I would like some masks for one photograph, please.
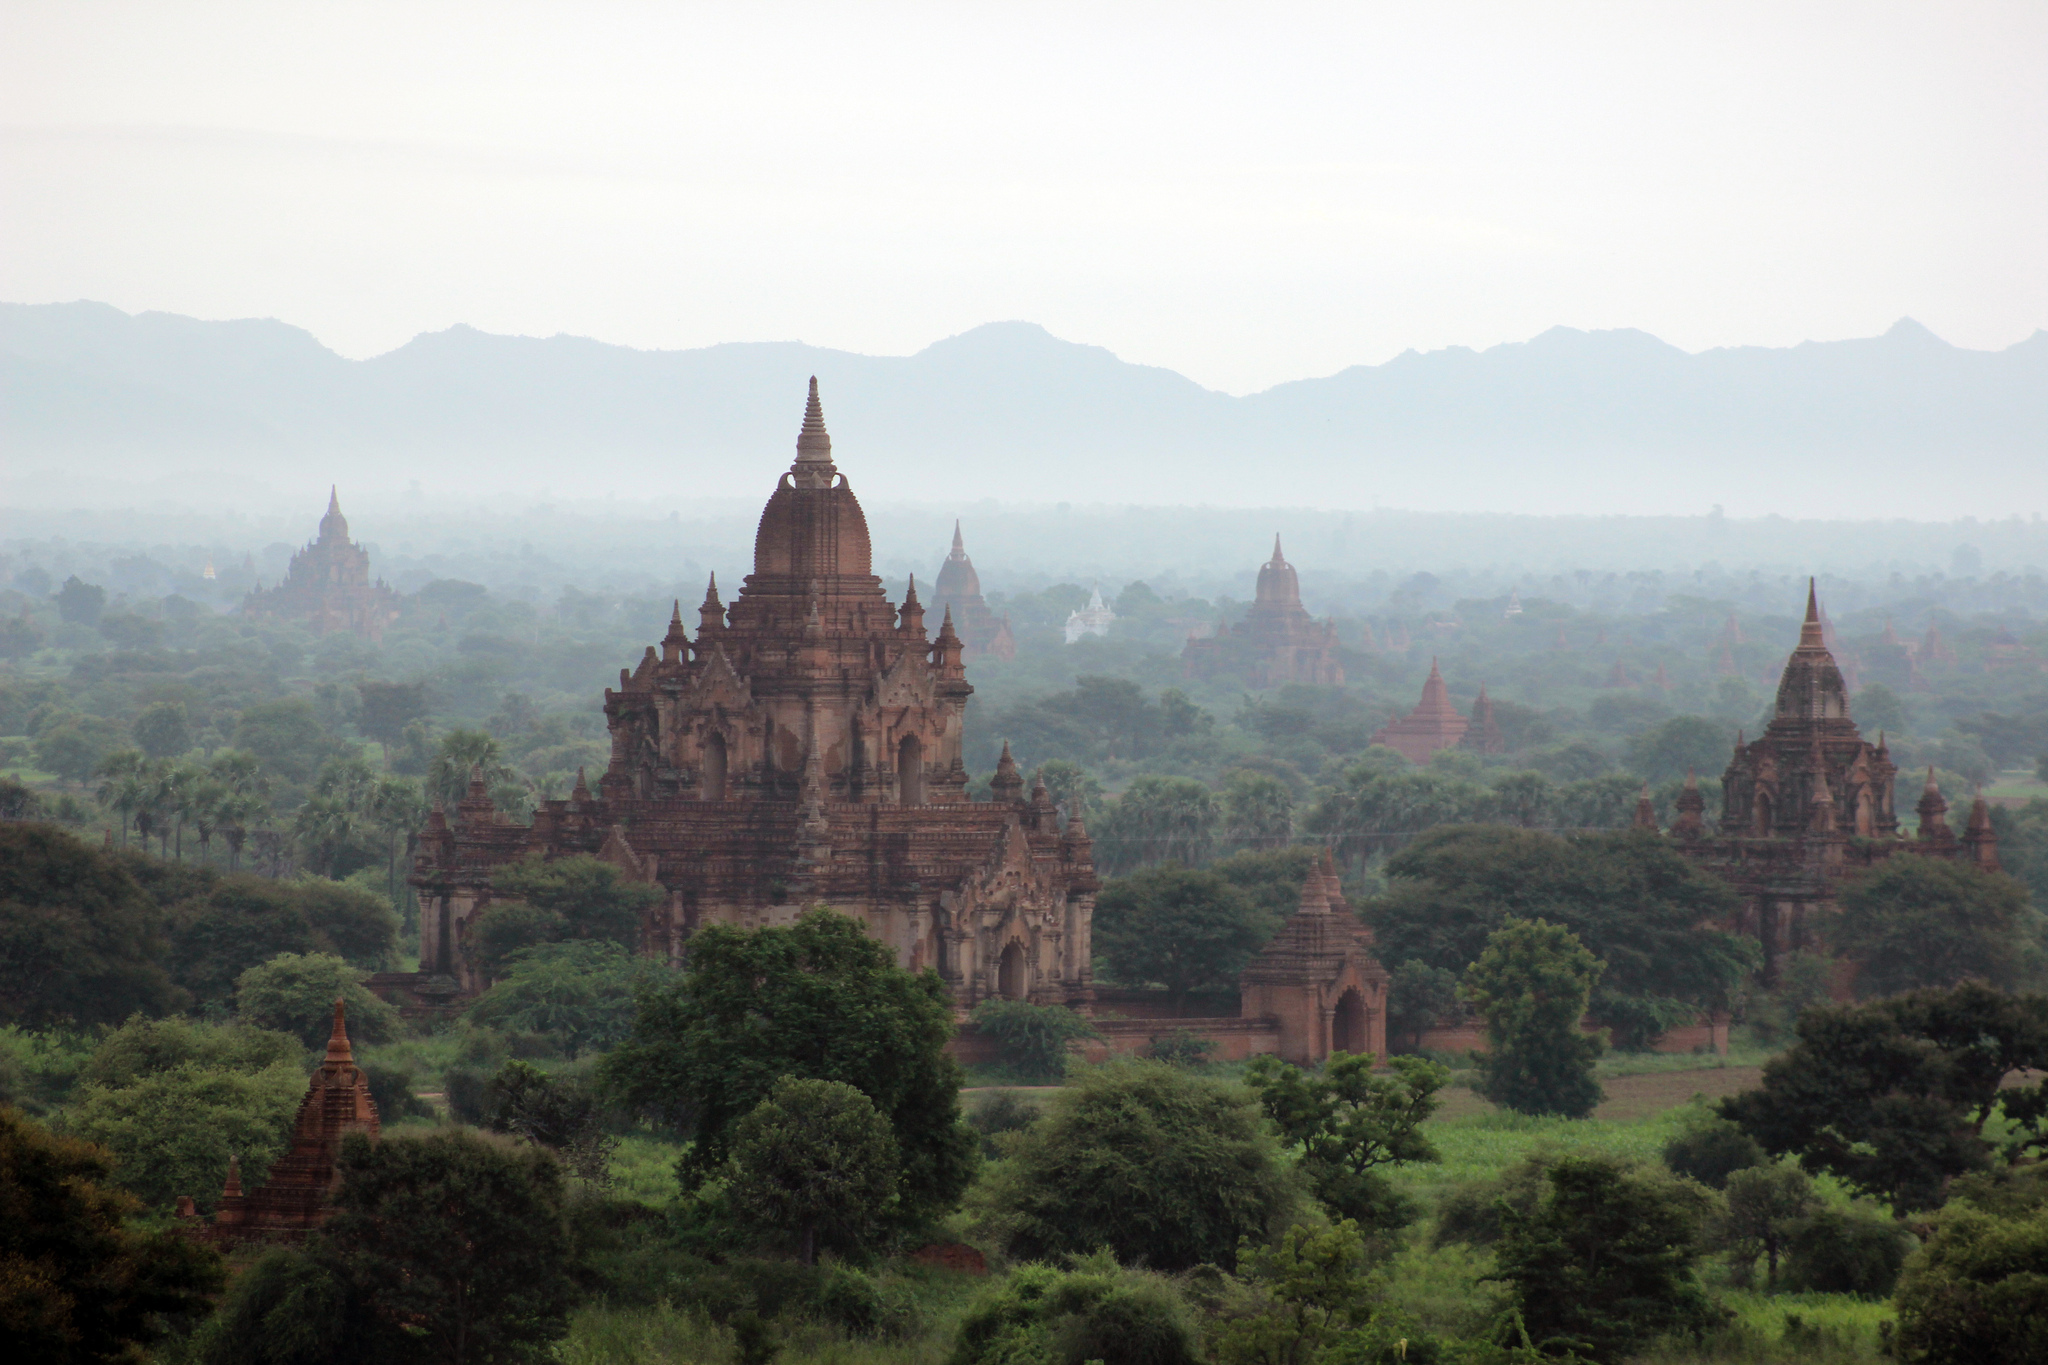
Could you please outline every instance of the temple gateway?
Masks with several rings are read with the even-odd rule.
[[[1041,783],[1027,787],[1006,749],[987,801],[968,800],[961,745],[968,684],[961,640],[949,611],[933,636],[913,584],[900,605],[890,603],[871,567],[870,536],[860,504],[834,461],[814,378],[792,467],[782,475],[759,520],[752,571],[727,607],[712,579],[692,638],[678,607],[666,634],[604,694],[612,755],[594,790],[580,778],[569,799],[546,801],[528,827],[500,817],[479,780],[455,809],[430,815],[412,882],[421,892],[421,974],[453,977],[466,992],[482,987],[463,945],[492,899],[493,869],[530,855],[595,854],[664,894],[643,925],[643,951],[675,959],[701,924],[781,925],[818,902],[857,919],[908,968],[934,967],[962,1007],[993,996],[1086,1008],[1091,1000],[1091,923],[1098,883],[1082,819],[1062,819]]]

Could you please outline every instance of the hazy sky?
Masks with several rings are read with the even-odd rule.
[[[50,4],[0,0],[0,299],[37,302],[83,298],[210,317],[278,316],[359,357],[453,323],[664,348],[791,338],[870,353],[905,353],[985,321],[1016,317],[1237,393],[1422,347],[1521,340],[1553,324],[1641,327],[1688,349],[1873,334],[1908,314],[1960,345],[2002,348],[2048,322],[2048,4],[1928,4],[1291,5],[679,4]]]

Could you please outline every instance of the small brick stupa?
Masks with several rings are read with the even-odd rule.
[[[1277,1019],[1280,1025],[1279,1056],[1300,1065],[1319,1064],[1334,1051],[1386,1055],[1386,1007],[1390,975],[1374,956],[1372,934],[1345,902],[1331,855],[1326,849],[1320,865],[1305,878],[1299,907],[1240,978],[1241,1015]]]
[[[1451,703],[1437,661],[1433,658],[1420,703],[1408,716],[1380,728],[1371,738],[1371,743],[1392,748],[1417,765],[1425,765],[1436,750],[1459,746],[1470,723]]]
[[[217,1240],[298,1240],[323,1223],[333,1212],[332,1195],[338,1181],[337,1162],[342,1139],[349,1132],[364,1132],[374,1139],[380,1134],[380,1121],[365,1072],[355,1064],[346,1030],[343,1001],[336,999],[331,1034],[323,1064],[314,1075],[296,1116],[289,1153],[271,1166],[266,1184],[245,1195],[241,1190],[238,1160],[231,1159],[226,1185],[209,1233]]]

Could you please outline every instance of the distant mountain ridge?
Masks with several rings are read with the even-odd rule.
[[[866,356],[793,343],[737,343],[684,351],[643,351],[575,337],[500,337],[457,325],[362,362],[339,357],[301,329],[268,320],[213,322],[86,303],[0,306],[0,439],[17,474],[110,481],[188,470],[192,476],[449,488],[740,496],[761,492],[791,454],[806,375],[818,374],[840,463],[864,499],[1313,506],[1544,513],[1705,511],[1920,518],[2034,513],[2048,500],[2048,331],[1996,353],[1957,349],[1908,319],[1876,338],[1687,353],[1640,331],[1552,329],[1524,343],[1415,353],[1237,398],[1017,321],[986,324],[906,357]]]

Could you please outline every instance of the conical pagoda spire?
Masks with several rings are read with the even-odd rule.
[[[1282,551],[1280,534],[1276,531],[1274,549],[1271,563],[1278,565],[1286,563]]]
[[[700,607],[700,640],[706,633],[720,630],[725,624],[725,610],[719,596],[714,570],[709,576],[706,593]]]
[[[965,558],[964,543],[960,520],[956,518],[950,553],[949,557],[957,560]]]
[[[1023,779],[1013,757],[1009,743],[1005,739],[995,772],[991,779],[991,790],[994,801],[1020,804],[1023,799]]]
[[[353,1065],[351,1044],[347,1034],[345,1020],[345,1002],[340,996],[334,1001],[333,1022],[323,1067],[330,1070]]]
[[[1809,577],[1809,596],[1799,644],[1799,648],[1825,648],[1825,636],[1817,599],[1816,580]]]
[[[827,487],[836,471],[831,454],[831,441],[824,422],[816,376],[810,378],[805,414],[797,443],[797,457],[791,471],[800,487]]]

